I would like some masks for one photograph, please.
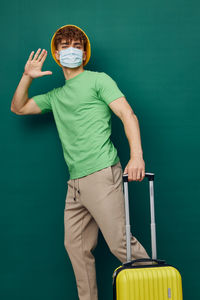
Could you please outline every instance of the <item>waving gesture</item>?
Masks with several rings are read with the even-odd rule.
[[[34,51],[32,51],[26,64],[24,69],[24,73],[32,78],[43,77],[41,76],[48,75],[52,75],[52,72],[50,71],[41,71],[42,67],[43,64],[47,56],[47,52],[44,48],[41,53],[40,52],[40,51],[41,49],[40,47],[35,54],[34,58],[32,60],[33,54],[34,56]],[[39,56],[39,52],[40,54]]]

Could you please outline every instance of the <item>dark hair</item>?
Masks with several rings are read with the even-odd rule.
[[[57,48],[59,43],[61,43],[61,40],[64,39],[65,39],[70,42],[73,40],[81,40],[79,41],[83,42],[84,50],[86,50],[87,39],[85,35],[82,31],[75,27],[71,26],[69,26],[59,29],[54,38],[54,45],[56,50]]]

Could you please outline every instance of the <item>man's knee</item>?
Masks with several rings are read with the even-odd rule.
[[[126,245],[124,239],[120,238],[122,239],[117,239],[111,244],[109,246],[111,253],[117,257],[121,256],[120,255],[120,251],[122,248],[126,248]]]
[[[77,248],[83,249],[81,250],[86,253],[86,254],[92,251],[96,248],[98,241],[98,234],[93,236],[94,237],[90,236],[90,238],[86,241],[88,242],[83,242],[83,244],[82,246],[80,241],[82,241],[83,237],[79,237],[75,238],[73,232],[65,230],[64,242],[64,246],[67,251],[68,252],[72,251],[72,252],[77,250]]]

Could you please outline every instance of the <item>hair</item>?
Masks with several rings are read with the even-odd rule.
[[[59,29],[54,38],[54,43],[55,49],[57,49],[59,42],[60,44],[62,39],[66,39],[66,40],[71,42],[73,40],[81,40],[79,41],[83,42],[84,50],[86,50],[87,39],[85,35],[82,31],[75,27],[71,26],[69,26]]]

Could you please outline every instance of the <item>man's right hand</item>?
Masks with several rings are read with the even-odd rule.
[[[52,75],[52,72],[50,71],[41,71],[42,67],[47,55],[47,52],[44,48],[41,53],[40,52],[41,49],[39,48],[35,54],[34,58],[32,60],[33,54],[34,56],[34,51],[32,51],[26,64],[24,70],[24,74],[30,76],[31,78],[35,78],[40,77],[47,75]],[[40,55],[38,54],[40,53]]]

